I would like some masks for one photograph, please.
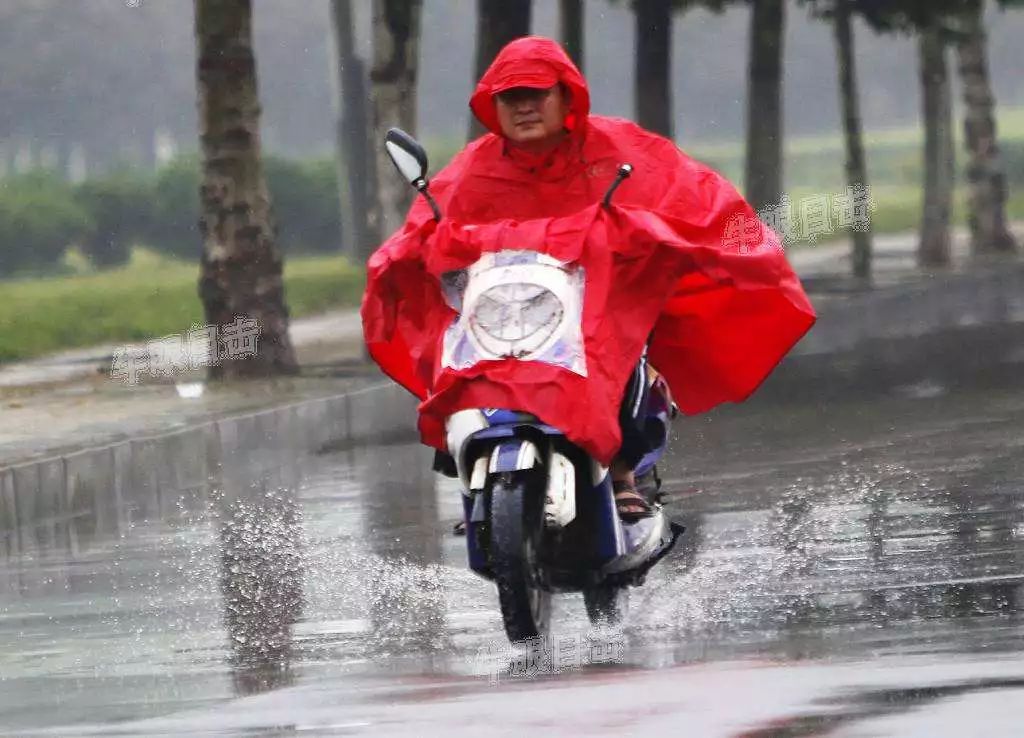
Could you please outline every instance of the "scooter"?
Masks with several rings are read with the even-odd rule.
[[[624,524],[617,513],[609,471],[559,431],[533,415],[508,408],[482,408],[457,411],[446,420],[447,443],[455,474],[462,481],[462,497],[469,566],[475,573],[496,583],[507,637],[514,642],[545,636],[549,632],[552,595],[559,592],[582,592],[590,622],[616,624],[627,616],[629,587],[642,585],[649,570],[669,552],[685,529],[664,514],[656,465],[667,448],[670,421],[677,411],[660,383],[649,384],[645,356],[632,373],[623,405],[647,435],[649,451],[636,466],[637,487],[652,502],[653,515]],[[543,255],[499,250],[482,268],[470,268],[460,281],[460,307],[473,317],[472,326],[456,343],[448,359],[457,360],[461,350],[495,349],[508,325],[521,329],[526,319],[521,312],[544,301],[536,290],[549,290],[559,306],[559,315],[579,315],[580,305],[573,305],[575,293],[551,274]],[[400,174],[428,200],[437,221],[442,215],[428,188],[426,151],[404,131],[392,128],[385,136],[385,147]],[[625,163],[602,199],[607,208],[618,185],[632,172]],[[516,350],[533,354],[546,350],[541,336],[539,344]],[[487,315],[502,317],[503,328],[491,328]],[[534,290],[525,300],[522,289]]]

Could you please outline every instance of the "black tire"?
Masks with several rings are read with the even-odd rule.
[[[588,617],[592,625],[617,625],[622,623],[628,614],[629,598],[629,591],[627,587],[610,585],[606,584],[584,589],[583,594]]]
[[[543,537],[543,515],[541,495],[531,490],[529,473],[520,472],[515,474],[501,474],[494,480],[491,491],[491,564],[498,590],[500,605],[508,638],[514,642],[546,635],[549,627],[551,603],[551,593],[542,587],[539,559]]]

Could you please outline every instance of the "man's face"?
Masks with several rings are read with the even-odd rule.
[[[523,87],[511,88],[496,95],[496,105],[499,122],[503,135],[515,144],[536,144],[559,138],[563,132],[565,118],[569,110],[569,96],[562,86],[556,85],[546,89]]]

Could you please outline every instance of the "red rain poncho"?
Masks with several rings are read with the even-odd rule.
[[[724,177],[686,156],[673,143],[626,120],[590,115],[586,81],[559,46],[546,38],[526,37],[506,45],[480,81],[469,103],[474,113],[492,132],[467,145],[430,183],[444,217],[438,225],[420,197],[403,226],[370,257],[362,314],[367,349],[385,372],[420,398],[420,429],[424,443],[445,450],[445,418],[459,409],[498,407],[530,412],[559,429],[603,463],[610,462],[621,442],[617,417],[625,384],[650,334],[649,360],[667,379],[680,410],[691,415],[750,395],[815,321],[815,314],[775,237]],[[440,275],[473,265],[484,251],[536,250],[582,268],[585,278],[582,330],[587,376],[555,364],[509,358],[483,361],[464,369],[441,365],[445,330],[459,316],[442,295]],[[567,136],[556,150],[540,157],[509,147],[500,134],[493,95],[512,86],[548,87],[560,80],[572,93]],[[633,176],[618,187],[611,210],[598,205],[622,162],[633,165]]]

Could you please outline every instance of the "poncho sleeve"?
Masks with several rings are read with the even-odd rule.
[[[680,176],[670,183],[652,214],[666,225],[692,255],[692,266],[677,282],[653,330],[649,353],[652,364],[664,375],[682,412],[690,414],[703,412],[725,401],[743,401],[759,386],[788,351],[813,325],[816,315],[788,261],[777,235],[760,221],[751,207],[724,177],[680,154]]]

